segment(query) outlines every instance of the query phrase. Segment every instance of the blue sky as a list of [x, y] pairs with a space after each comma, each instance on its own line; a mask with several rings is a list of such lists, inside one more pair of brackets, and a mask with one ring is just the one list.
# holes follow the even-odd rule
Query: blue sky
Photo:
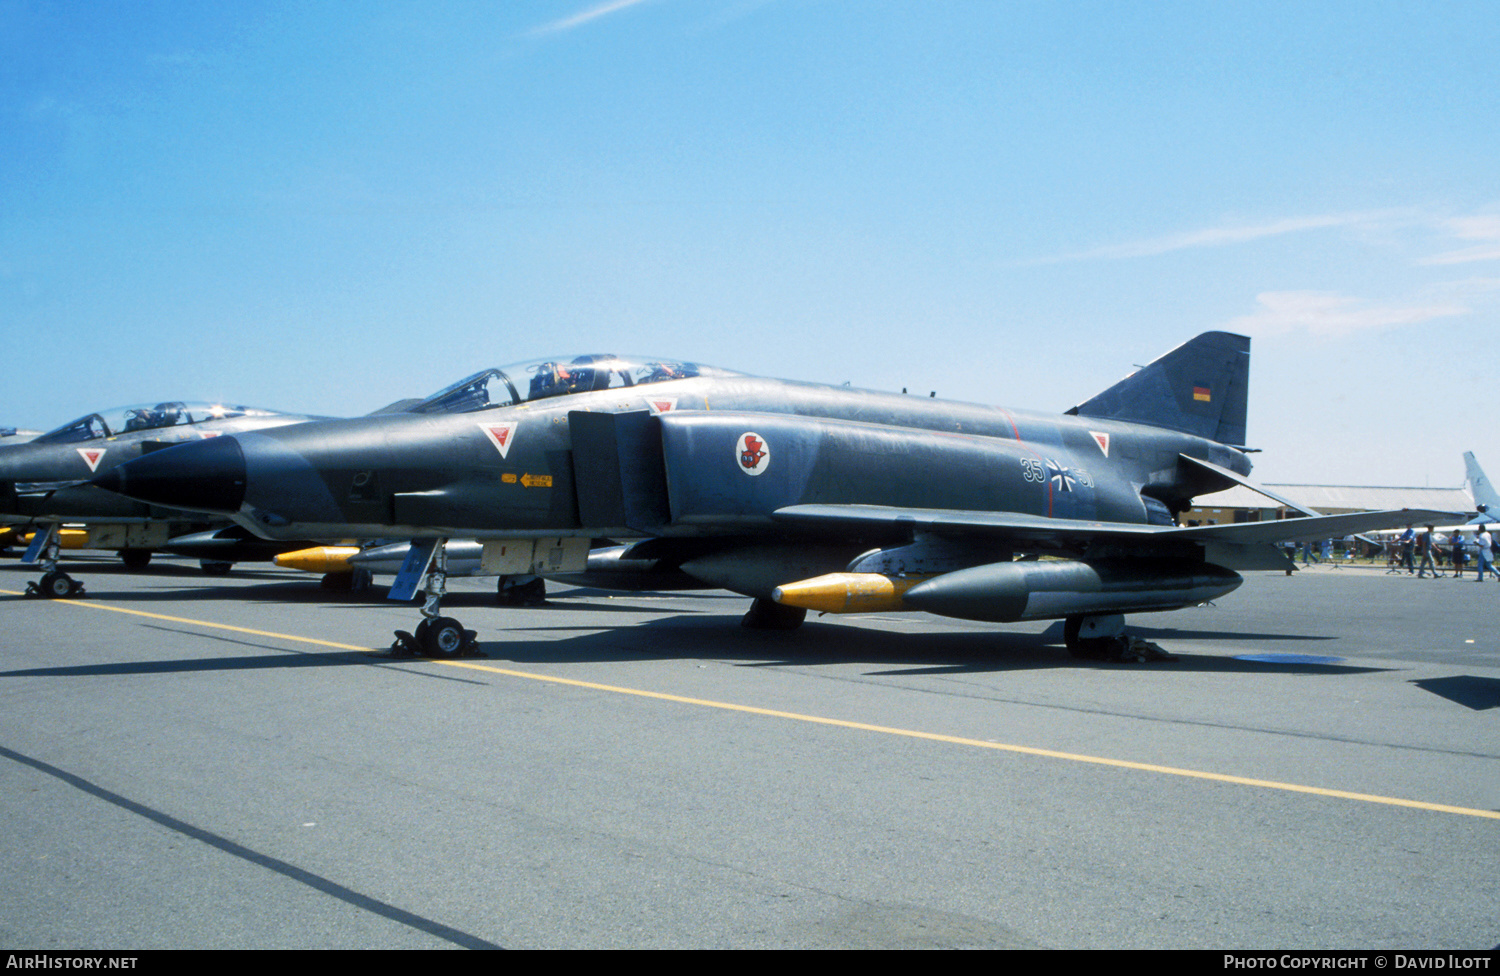
[[1253, 336], [1249, 437], [1263, 481], [1456, 486], [1464, 449], [1500, 470], [1500, 105], [1500, 3], [1139, 3], [744, 0], [242, 3], [0, 0], [0, 332], [9, 365], [0, 393], [0, 423], [47, 428], [92, 409], [163, 398], [214, 399], [328, 414], [361, 413], [483, 367], [559, 353], [610, 351], [680, 356], [750, 372], [1060, 412], [1202, 330], [1225, 329]]

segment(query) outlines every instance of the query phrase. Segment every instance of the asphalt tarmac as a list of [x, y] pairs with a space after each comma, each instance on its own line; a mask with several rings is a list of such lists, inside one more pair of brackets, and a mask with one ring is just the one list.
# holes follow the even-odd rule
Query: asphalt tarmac
[[445, 610], [478, 632], [485, 657], [464, 661], [392, 660], [391, 633], [418, 620], [414, 606], [323, 590], [306, 574], [251, 569], [217, 580], [170, 561], [130, 574], [103, 557], [68, 563], [89, 594], [68, 602], [20, 598], [35, 569], [0, 560], [0, 944], [12, 948], [927, 948], [931, 947], [1488, 949], [1500, 942], [1500, 586], [1320, 568], [1291, 577], [1260, 573], [1215, 606], [1131, 618], [1136, 631], [1178, 657], [1174, 663], [1110, 664], [1070, 659], [1057, 624], [994, 626], [913, 614], [813, 618], [796, 633], [742, 632], [743, 599], [724, 593], [618, 594], [554, 587], [542, 608], [497, 608], [490, 580], [457, 580]]

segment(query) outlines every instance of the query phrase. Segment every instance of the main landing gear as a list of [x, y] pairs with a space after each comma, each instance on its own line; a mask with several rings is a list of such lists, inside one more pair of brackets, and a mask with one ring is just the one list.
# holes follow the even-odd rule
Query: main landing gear
[[533, 576], [501, 576], [497, 583], [497, 602], [504, 606], [532, 606], [544, 604], [546, 600], [546, 587], [544, 578]]
[[1125, 634], [1123, 614], [1104, 615], [1074, 615], [1064, 619], [1064, 642], [1070, 654], [1079, 659], [1119, 662], [1173, 661], [1178, 660], [1153, 642]]
[[391, 599], [410, 599], [425, 576], [425, 598], [421, 613], [423, 618], [413, 632], [398, 630], [391, 648], [394, 657], [426, 656], [434, 658], [479, 657], [475, 631], [464, 629], [459, 620], [441, 615], [441, 601], [446, 592], [446, 539], [414, 541], [405, 563], [391, 589]]
[[23, 563], [39, 563], [45, 573], [38, 581], [28, 582], [25, 596], [29, 597], [64, 598], [83, 596], [85, 592], [83, 584], [56, 568], [60, 546], [60, 539], [57, 524], [38, 529], [22, 560]]
[[796, 629], [803, 623], [807, 612], [805, 608], [780, 604], [768, 599], [756, 598], [741, 620], [742, 628], [754, 630], [767, 630], [788, 631]]

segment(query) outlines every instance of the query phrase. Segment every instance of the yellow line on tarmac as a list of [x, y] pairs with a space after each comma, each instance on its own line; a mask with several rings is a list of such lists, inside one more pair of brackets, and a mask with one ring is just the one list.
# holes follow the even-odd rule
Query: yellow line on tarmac
[[1499, 812], [1316, 787], [1123, 760], [898, 728], [675, 695], [518, 671], [464, 661], [440, 660], [442, 664], [620, 694], [624, 694], [809, 723], [1042, 757], [1249, 786], [1500, 820]]
[[[483, 671], [516, 678], [788, 720], [970, 747], [1239, 785], [1498, 820], [1500, 812], [1289, 783], [1066, 752], [879, 725], [710, 700], [521, 671], [460, 660], [438, 659], [435, 664]], [[112, 612], [346, 650], [373, 651], [378, 649], [112, 606], [103, 604], [63, 599], [52, 603]], [[11, 591], [0, 591], [7, 595], [22, 595]]]
[[[63, 598], [46, 602], [54, 604], [97, 610], [101, 610], [171, 622], [186, 624], [258, 636], [316, 645], [345, 650], [374, 651], [379, 649], [315, 639], [301, 636], [260, 630], [213, 622], [173, 616], [80, 600]], [[14, 591], [0, 590], [2, 595], [25, 596]]]

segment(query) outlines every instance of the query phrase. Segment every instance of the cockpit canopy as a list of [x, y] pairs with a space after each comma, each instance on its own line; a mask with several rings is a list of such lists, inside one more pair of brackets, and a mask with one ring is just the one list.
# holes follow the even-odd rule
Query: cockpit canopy
[[88, 441], [143, 430], [158, 429], [242, 416], [263, 417], [278, 416], [277, 412], [263, 409], [219, 403], [171, 401], [122, 407], [83, 416], [36, 438], [33, 443], [68, 443]]
[[463, 413], [585, 392], [623, 388], [702, 376], [720, 377], [742, 375], [731, 371], [684, 361], [602, 354], [593, 354], [574, 357], [535, 361], [484, 370], [438, 391], [409, 410], [415, 413]]

